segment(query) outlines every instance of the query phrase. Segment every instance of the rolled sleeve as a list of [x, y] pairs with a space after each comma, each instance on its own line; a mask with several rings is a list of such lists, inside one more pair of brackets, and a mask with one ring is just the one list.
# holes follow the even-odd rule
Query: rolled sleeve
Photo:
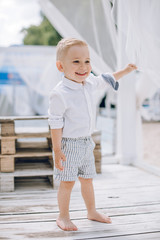
[[96, 90], [97, 88], [100, 89], [106, 89], [110, 87], [111, 87], [115, 90], [117, 91], [119, 87], [119, 84], [115, 79], [113, 75], [114, 74], [107, 73], [105, 73], [98, 76], [94, 76], [92, 73], [90, 76], [90, 80], [92, 83], [94, 89]]
[[56, 129], [63, 128], [64, 124], [64, 119], [65, 105], [64, 101], [62, 97], [58, 92], [54, 90], [54, 91], [51, 92], [49, 100], [49, 108], [48, 112], [49, 116], [48, 121], [49, 124], [51, 129]]
[[107, 74], [103, 74], [101, 75], [102, 77], [105, 81], [106, 82], [115, 90], [117, 91], [119, 87], [119, 83], [115, 80], [114, 76], [111, 74], [105, 73]]

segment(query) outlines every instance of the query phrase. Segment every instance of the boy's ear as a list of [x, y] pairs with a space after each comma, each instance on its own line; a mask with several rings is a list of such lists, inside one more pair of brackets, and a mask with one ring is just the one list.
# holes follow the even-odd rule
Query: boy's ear
[[56, 60], [56, 65], [59, 71], [62, 72], [63, 72], [63, 69], [62, 62], [58, 60], [57, 62]]

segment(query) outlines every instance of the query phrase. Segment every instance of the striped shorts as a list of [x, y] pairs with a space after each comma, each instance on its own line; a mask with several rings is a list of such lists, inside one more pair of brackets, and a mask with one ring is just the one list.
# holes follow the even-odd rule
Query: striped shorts
[[[92, 178], [96, 175], [95, 162], [93, 151], [95, 144], [92, 139], [91, 137], [81, 137], [79, 138], [62, 138], [62, 142], [61, 146], [62, 150], [66, 157], [66, 161], [62, 161], [62, 165], [64, 166], [64, 170], [62, 172], [58, 169], [54, 168], [54, 178], [61, 181], [74, 181], [79, 177], [85, 178], [87, 179]], [[53, 154], [53, 160], [54, 158], [54, 152]]]

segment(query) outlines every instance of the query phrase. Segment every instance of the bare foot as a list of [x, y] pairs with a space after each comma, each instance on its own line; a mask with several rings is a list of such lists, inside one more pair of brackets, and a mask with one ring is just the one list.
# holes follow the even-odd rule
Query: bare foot
[[58, 218], [56, 221], [58, 228], [59, 226], [62, 230], [67, 231], [77, 231], [78, 229], [71, 221], [71, 220], [67, 218], [63, 218], [62, 220], [62, 218]]
[[98, 222], [107, 223], [112, 223], [111, 218], [107, 216], [96, 211], [94, 212], [93, 212], [89, 214], [87, 215], [89, 216], [87, 216], [89, 220], [98, 221]]

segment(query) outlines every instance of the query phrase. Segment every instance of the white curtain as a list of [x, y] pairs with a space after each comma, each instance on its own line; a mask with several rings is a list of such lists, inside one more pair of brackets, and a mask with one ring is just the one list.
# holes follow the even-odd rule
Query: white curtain
[[[96, 75], [106, 72], [113, 72], [116, 68], [116, 59], [117, 37], [115, 25], [111, 18], [111, 6], [110, 1], [102, 0], [66, 0], [45, 0], [47, 1], [40, 0], [40, 4], [44, 13], [53, 25], [61, 35], [63, 37], [73, 37], [84, 40], [88, 43], [91, 57], [92, 70]], [[105, 93], [105, 90], [100, 90], [95, 95], [95, 101], [98, 105]]]
[[50, 21], [58, 31], [63, 37], [74, 37], [86, 40], [89, 45], [93, 67], [93, 71], [98, 74], [99, 74], [105, 71], [110, 71], [115, 69], [116, 65], [116, 32], [114, 24], [110, 17], [111, 11], [111, 6], [109, 1], [98, 0], [68, 0], [70, 1], [62, 0], [45, 0], [47, 1], [39, 0], [43, 11]]
[[[57, 73], [57, 71], [55, 65], [55, 51], [56, 53], [55, 47], [43, 46], [14, 46], [16, 47], [0, 48], [0, 60], [1, 66], [8, 64], [16, 68], [17, 72], [21, 75], [22, 79], [26, 82], [28, 86], [36, 92], [41, 94], [42, 95], [48, 95], [48, 90], [55, 86], [56, 77], [53, 80], [53, 76], [56, 76]], [[52, 75], [50, 71], [50, 75], [46, 75], [48, 72], [48, 68], [52, 63]]]
[[[145, 98], [151, 97], [160, 85], [160, 29], [159, 25], [160, 17], [160, 0], [136, 0], [132, 1], [128, 0], [113, 0], [113, 14], [114, 20], [118, 27], [118, 31], [122, 31], [126, 37], [126, 46], [125, 50], [128, 57], [129, 61], [136, 64], [140, 72], [139, 77], [140, 75], [139, 81], [138, 79], [136, 88], [137, 92], [137, 102], [140, 106]], [[117, 9], [117, 5], [120, 5], [121, 11], [118, 15], [118, 18], [115, 18], [114, 9]], [[123, 18], [123, 21], [120, 21], [120, 18]]]
[[[135, 80], [134, 89], [132, 89], [125, 80], [121, 86], [121, 92], [118, 104], [120, 106], [118, 110], [119, 138], [119, 142], [121, 143], [122, 157], [122, 162], [125, 158], [124, 164], [129, 158], [129, 163], [135, 163], [143, 159], [143, 143], [141, 117], [142, 111], [141, 105], [142, 106], [143, 99], [152, 97], [160, 86], [160, 30], [159, 26], [160, 14], [160, 0], [113, 0], [113, 9], [112, 13], [115, 24], [116, 23], [118, 31], [118, 40], [122, 40], [120, 47], [121, 62], [124, 57], [129, 62], [134, 63], [138, 66], [139, 73], [136, 80], [134, 75], [132, 79], [130, 74], [127, 80], [134, 80]], [[123, 94], [125, 97], [128, 93], [127, 103], [131, 106], [129, 111], [126, 110], [126, 99], [123, 99]], [[135, 93], [134, 98], [130, 99], [129, 98], [128, 90], [132, 94], [135, 88]], [[116, 9], [118, 15], [114, 13]], [[136, 98], [136, 102], [132, 101]], [[134, 110], [134, 115], [131, 114]]]
[[[15, 47], [0, 48], [0, 68], [2, 72], [4, 68], [10, 68], [14, 70], [14, 72], [19, 73], [21, 77], [26, 84], [25, 86], [15, 85], [2, 85], [1, 90], [3, 90], [0, 99], [0, 115], [6, 115], [10, 114], [17, 115], [26, 115], [43, 114], [47, 114], [48, 106], [48, 98], [50, 90], [56, 85], [60, 78], [55, 62], [55, 47], [43, 46], [13, 46]], [[7, 101], [8, 103], [4, 105], [4, 97], [7, 96]], [[12, 110], [10, 109], [12, 105]]]

